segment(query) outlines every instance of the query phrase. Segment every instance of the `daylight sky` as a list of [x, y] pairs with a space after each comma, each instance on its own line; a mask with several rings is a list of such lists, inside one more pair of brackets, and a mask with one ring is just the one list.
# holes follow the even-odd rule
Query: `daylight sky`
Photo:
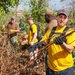
[[[68, 5], [71, 1], [72, 0], [66, 0], [62, 2], [59, 1], [61, 0], [50, 0], [49, 3], [49, 7], [54, 10], [54, 9], [58, 10], [62, 8], [64, 6], [65, 9], [67, 4]], [[22, 0], [22, 1], [19, 6], [18, 9], [19, 10], [24, 10], [24, 9], [28, 10], [29, 8], [29, 6], [25, 6], [24, 3], [30, 0]]]
[[65, 0], [62, 2], [59, 1], [61, 0], [51, 0], [49, 4], [50, 8], [60, 10], [58, 9], [65, 8], [66, 8], [67, 4], [68, 6], [71, 1], [72, 0]]

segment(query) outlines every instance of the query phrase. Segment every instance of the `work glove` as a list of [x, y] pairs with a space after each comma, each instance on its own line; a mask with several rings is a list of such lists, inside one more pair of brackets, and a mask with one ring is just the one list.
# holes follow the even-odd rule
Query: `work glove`
[[1, 30], [3, 31], [7, 28], [4, 27], [2, 27]]
[[65, 37], [61, 38], [59, 35], [59, 37], [55, 37], [54, 42], [54, 43], [58, 45], [62, 45], [64, 41], [65, 42], [66, 42], [66, 38]]
[[10, 32], [13, 33], [16, 31], [12, 29], [11, 28]]
[[46, 43], [45, 42], [41, 42], [39, 43], [38, 44], [38, 48], [39, 48], [46, 45]]

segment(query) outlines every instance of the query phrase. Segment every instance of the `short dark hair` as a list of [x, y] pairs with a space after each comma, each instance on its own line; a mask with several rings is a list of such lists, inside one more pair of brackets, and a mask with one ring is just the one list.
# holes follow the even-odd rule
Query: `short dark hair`
[[30, 16], [26, 19], [29, 20], [29, 19], [33, 20], [33, 18], [34, 17]]
[[20, 21], [23, 21], [21, 18]]
[[11, 20], [14, 20], [14, 18], [11, 18]]

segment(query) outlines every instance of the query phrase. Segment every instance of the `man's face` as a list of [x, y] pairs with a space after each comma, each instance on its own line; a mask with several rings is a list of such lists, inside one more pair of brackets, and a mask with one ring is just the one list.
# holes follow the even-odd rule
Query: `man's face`
[[49, 15], [45, 15], [45, 20], [48, 24], [51, 20], [51, 16]]
[[22, 20], [20, 20], [20, 23], [22, 23]]
[[28, 19], [28, 23], [31, 24], [32, 20], [33, 19]]
[[63, 26], [66, 25], [67, 21], [68, 21], [68, 17], [62, 14], [57, 16], [57, 21], [59, 26]]
[[13, 19], [11, 19], [11, 23], [14, 23], [16, 21]]

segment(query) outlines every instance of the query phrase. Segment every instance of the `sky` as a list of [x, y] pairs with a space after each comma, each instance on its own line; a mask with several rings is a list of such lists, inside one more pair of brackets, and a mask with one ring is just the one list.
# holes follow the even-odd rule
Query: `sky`
[[[68, 6], [71, 1], [72, 0], [65, 0], [62, 2], [59, 1], [61, 0], [49, 0], [49, 7], [54, 10], [54, 9], [58, 10], [62, 8], [67, 8], [66, 7], [67, 4]], [[18, 10], [25, 10], [23, 9], [28, 10], [29, 9], [29, 5], [25, 5], [23, 4], [29, 1], [30, 0], [22, 0], [19, 6], [18, 5]], [[64, 6], [65, 7], [63, 7], [63, 6]]]
[[29, 9], [29, 5], [25, 5], [25, 3], [27, 3], [31, 0], [21, 0], [21, 1], [18, 7], [18, 10], [24, 10], [24, 9], [28, 10]]
[[52, 0], [49, 2], [49, 6], [50, 8], [58, 10], [62, 8], [67, 8], [67, 4], [68, 6], [71, 1], [72, 0], [65, 0], [62, 2], [59, 1], [61, 0]]

